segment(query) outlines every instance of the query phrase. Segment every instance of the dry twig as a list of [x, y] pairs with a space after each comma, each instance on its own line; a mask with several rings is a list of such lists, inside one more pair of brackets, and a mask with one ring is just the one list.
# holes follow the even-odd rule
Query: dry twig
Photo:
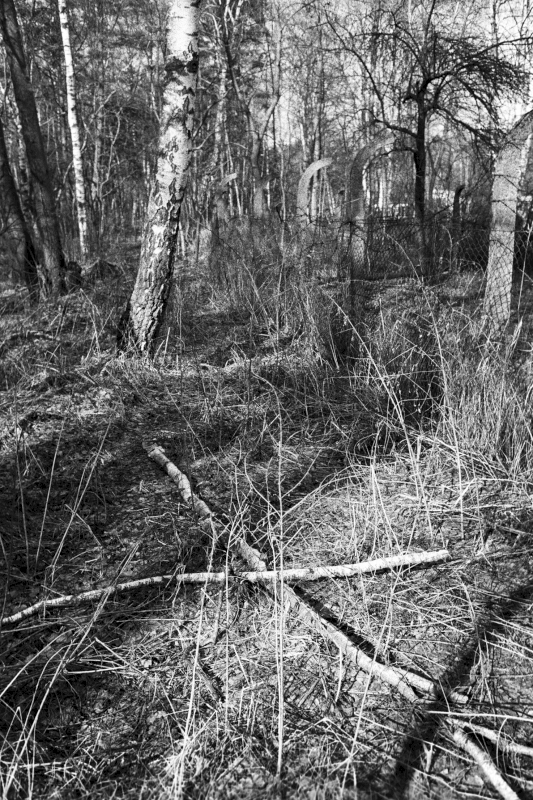
[[[448, 693], [436, 684], [415, 674], [382, 664], [369, 656], [334, 625], [319, 614], [289, 586], [283, 586], [283, 596], [289, 607], [304, 621], [336, 644], [342, 652], [361, 668], [394, 688], [406, 699], [414, 703], [420, 700], [413, 690], [412, 685], [431, 697], [440, 697], [450, 702], [467, 703], [467, 698], [459, 693], [453, 692]], [[505, 781], [488, 754], [469, 738], [459, 726], [454, 725], [453, 720], [445, 720], [446, 724], [449, 728], [456, 743], [467, 752], [483, 772], [487, 780], [500, 794], [506, 800], [518, 800], [518, 796]], [[242, 544], [238, 547], [240, 554], [256, 572], [267, 572], [265, 563], [258, 552], [252, 549], [253, 556], [249, 558], [246, 553], [247, 544], [241, 539]], [[165, 456], [161, 460], [160, 449], [154, 446], [149, 452], [150, 456], [164, 467], [169, 475], [175, 474], [178, 485], [183, 482], [183, 476]], [[273, 585], [265, 584], [265, 589], [277, 599], [278, 595]], [[446, 551], [440, 551], [440, 558]], [[258, 569], [257, 560], [261, 565]]]
[[[199, 517], [202, 525], [207, 524], [213, 531], [213, 514], [205, 502], [194, 494], [187, 476], [178, 469], [166, 456], [163, 449], [152, 443], [144, 442], [143, 446], [149, 457], [165, 470], [169, 476], [178, 487], [183, 501], [193, 509]], [[266, 563], [260, 558], [260, 554], [253, 548], [249, 546], [241, 536], [233, 540], [233, 544], [252, 569], [258, 571], [265, 571]]]
[[[284, 596], [289, 605], [305, 621], [333, 642], [362, 668], [396, 688], [411, 702], [417, 702], [418, 698], [411, 687], [413, 686], [431, 698], [439, 697], [451, 702], [463, 704], [469, 701], [467, 697], [457, 692], [448, 693], [437, 684], [414, 673], [385, 665], [368, 656], [334, 625], [317, 613], [304, 599], [299, 597], [290, 587], [284, 586]], [[181, 492], [184, 486], [183, 500], [193, 503], [194, 497], [188, 479], [164, 454], [156, 444], [144, 444], [149, 456], [161, 466], [178, 486]], [[240, 537], [230, 543], [255, 572], [276, 575], [276, 571], [268, 571], [260, 553], [245, 542], [244, 538]], [[386, 559], [380, 559], [373, 562], [364, 562], [375, 566], [361, 570], [362, 565], [341, 565], [341, 569], [355, 569], [351, 574], [357, 574], [358, 569], [362, 572], [382, 568]], [[412, 554], [407, 558], [420, 558], [412, 563], [423, 563], [423, 556], [428, 556], [428, 564], [436, 554]], [[200, 501], [205, 514], [213, 522], [213, 514], [204, 502]], [[446, 550], [438, 551], [438, 560], [443, 560], [450, 556]], [[277, 597], [274, 586], [264, 585], [268, 592]], [[284, 572], [283, 578], [285, 579], [289, 570]], [[333, 569], [327, 566], [324, 570]], [[377, 562], [382, 566], [376, 567]], [[392, 558], [406, 558], [404, 556]]]
[[502, 732], [492, 730], [483, 726], [478, 725], [469, 721], [454, 719], [453, 724], [461, 728], [467, 727], [474, 733], [494, 743], [500, 751], [533, 757], [533, 747], [507, 740], [502, 734]]
[[445, 724], [449, 729], [456, 744], [463, 750], [468, 753], [484, 774], [487, 780], [498, 792], [504, 800], [519, 800], [518, 796], [514, 791], [507, 783], [488, 754], [483, 750], [452, 720], [444, 720]]
[[318, 568], [312, 567], [299, 569], [250, 571], [235, 574], [227, 571], [216, 572], [178, 573], [145, 578], [87, 591], [74, 595], [68, 595], [40, 601], [12, 615], [0, 620], [0, 624], [12, 624], [45, 610], [79, 604], [99, 599], [103, 594], [130, 591], [153, 585], [167, 584], [174, 581], [187, 584], [223, 584], [241, 581], [256, 583], [266, 583], [278, 581], [308, 581], [336, 577], [347, 577], [375, 571], [422, 564], [429, 564], [449, 559], [448, 551], [442, 550], [437, 552], [407, 554], [353, 564], [330, 566]]

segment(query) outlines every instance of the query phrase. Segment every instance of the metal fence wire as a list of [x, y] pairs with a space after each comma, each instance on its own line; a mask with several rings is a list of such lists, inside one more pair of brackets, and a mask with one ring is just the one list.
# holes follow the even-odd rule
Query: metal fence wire
[[352, 223], [329, 219], [317, 219], [302, 230], [301, 225], [248, 219], [235, 219], [209, 236], [202, 251], [212, 271], [222, 282], [240, 274], [243, 264], [258, 286], [267, 281], [269, 274], [298, 274], [311, 282], [332, 283], [352, 295], [352, 304], [356, 301], [355, 294], [366, 305], [366, 298], [382, 292], [387, 284], [405, 280], [424, 280], [425, 284], [434, 285], [447, 281], [453, 274], [468, 273], [488, 274], [489, 278], [485, 306], [486, 313], [499, 321], [509, 318], [512, 275], [533, 276], [533, 237], [531, 228], [519, 228], [515, 232], [490, 230], [489, 217], [464, 217], [458, 222], [448, 213], [430, 215], [423, 226], [411, 215], [407, 217], [368, 215], [364, 222]]
[[370, 217], [363, 224], [329, 223], [311, 225], [307, 237], [308, 252], [317, 254], [313, 260], [318, 270], [323, 271], [328, 253], [329, 278], [346, 279], [381, 280], [403, 277], [426, 278], [433, 282], [446, 279], [450, 274], [467, 271], [486, 272], [489, 261], [489, 246], [492, 240], [492, 268], [497, 275], [499, 260], [504, 271], [509, 263], [509, 251], [513, 247], [512, 260], [513, 270], [533, 274], [533, 233], [531, 229], [516, 230], [510, 240], [507, 231], [490, 230], [489, 224], [478, 219], [463, 219], [459, 228], [449, 219], [437, 215], [421, 226], [414, 218]]

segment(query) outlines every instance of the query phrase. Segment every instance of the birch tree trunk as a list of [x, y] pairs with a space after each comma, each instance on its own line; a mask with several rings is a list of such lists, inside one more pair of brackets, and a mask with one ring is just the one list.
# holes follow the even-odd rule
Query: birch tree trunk
[[106, 104], [112, 95], [110, 91], [106, 99], [106, 77], [109, 65], [109, 55], [106, 51], [105, 42], [106, 31], [105, 0], [93, 0], [94, 4], [95, 38], [95, 43], [92, 49], [91, 56], [95, 63], [95, 80], [93, 100], [94, 108], [93, 112], [94, 124], [92, 133], [94, 145], [92, 156], [92, 163], [90, 183], [90, 191], [87, 198], [90, 206], [89, 222], [91, 227], [90, 239], [92, 249], [99, 258], [101, 253], [103, 225], [102, 180], [103, 145], [106, 133]]
[[57, 297], [64, 288], [64, 263], [54, 196], [44, 144], [42, 137], [33, 90], [29, 79], [18, 21], [13, 0], [0, 0], [0, 29], [9, 65], [15, 98], [20, 116], [24, 143], [35, 192], [36, 216], [35, 222], [41, 241], [43, 253], [43, 279], [40, 291], [46, 296]]
[[528, 112], [510, 132], [504, 145], [496, 160], [492, 196], [492, 215], [486, 285], [483, 310], [488, 330], [494, 333], [502, 330], [509, 322], [511, 306], [511, 297], [518, 187], [525, 168], [529, 140], [533, 132], [533, 112]]
[[67, 100], [67, 115], [72, 147], [74, 177], [75, 181], [75, 192], [81, 255], [82, 261], [86, 261], [88, 256], [88, 240], [87, 215], [83, 169], [79, 127], [77, 110], [75, 81], [67, 4], [67, 0], [58, 0], [58, 6], [65, 65]]
[[38, 303], [39, 288], [36, 253], [29, 229], [26, 223], [8, 159], [2, 123], [0, 118], [0, 235], [11, 241], [16, 264], [16, 269], [22, 273], [29, 292], [31, 305]]
[[180, 213], [187, 183], [192, 147], [191, 140], [197, 81], [199, 51], [198, 46], [198, 28], [200, 0], [172, 0], [168, 15], [167, 53], [157, 172], [150, 198], [137, 278], [130, 300], [121, 320], [119, 335], [119, 346], [130, 344], [143, 353], [150, 353], [162, 321], [174, 272], [177, 248]]

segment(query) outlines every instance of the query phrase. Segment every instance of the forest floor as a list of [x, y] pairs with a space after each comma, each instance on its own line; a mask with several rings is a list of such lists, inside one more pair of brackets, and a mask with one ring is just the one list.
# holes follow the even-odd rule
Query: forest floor
[[[533, 598], [531, 397], [533, 358], [525, 321], [516, 336], [488, 349], [475, 339], [480, 276], [463, 276], [441, 287], [425, 318], [435, 323], [431, 349], [392, 347], [390, 320], [407, 318], [381, 305], [381, 350], [335, 354], [340, 335], [329, 313], [330, 332], [325, 336], [319, 288], [277, 318], [263, 306], [233, 304], [199, 281], [185, 280], [180, 301], [178, 356], [163, 346], [153, 362], [116, 353], [115, 327], [132, 282], [121, 274], [64, 297], [58, 304], [28, 311], [18, 290], [2, 292], [0, 411], [1, 590], [0, 783], [3, 798], [376, 798], [533, 797]], [[311, 581], [184, 583], [183, 573], [247, 570], [237, 543], [244, 539], [271, 569], [316, 568], [447, 549], [449, 557], [435, 563]], [[206, 522], [146, 451], [153, 445], [162, 448], [214, 514]], [[102, 589], [94, 600], [41, 608], [10, 623], [8, 618], [33, 604]], [[159, 583], [115, 591], [117, 584], [166, 575]], [[421, 397], [419, 387], [422, 361], [432, 374]], [[521, 297], [520, 319], [533, 294], [527, 286]]]

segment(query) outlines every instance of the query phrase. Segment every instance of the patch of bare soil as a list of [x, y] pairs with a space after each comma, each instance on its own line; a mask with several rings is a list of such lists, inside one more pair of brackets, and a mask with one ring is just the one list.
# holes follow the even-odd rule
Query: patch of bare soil
[[[528, 797], [533, 791], [533, 561], [530, 544], [533, 510], [527, 473], [451, 442], [443, 409], [406, 426], [392, 412], [390, 384], [371, 375], [368, 355], [332, 364], [307, 330], [277, 330], [244, 315], [230, 317], [207, 300], [184, 333], [178, 359], [161, 356], [152, 363], [115, 355], [114, 326], [124, 297], [105, 303], [96, 286], [94, 294], [75, 293], [31, 316], [13, 301], [2, 319], [2, 365], [0, 450], [2, 667], [0, 693], [0, 773], [4, 797], [377, 798]], [[244, 539], [272, 570], [332, 566], [447, 549], [449, 560], [312, 581], [256, 583], [230, 577], [250, 568], [237, 544]], [[147, 453], [146, 443], [157, 443], [214, 513], [207, 521]], [[91, 601], [42, 606], [26, 617], [9, 619], [33, 604], [102, 589]], [[181, 574], [224, 571], [225, 582], [187, 584]], [[160, 576], [161, 582], [114, 591], [118, 585]], [[528, 376], [531, 356], [521, 352], [521, 370]]]

